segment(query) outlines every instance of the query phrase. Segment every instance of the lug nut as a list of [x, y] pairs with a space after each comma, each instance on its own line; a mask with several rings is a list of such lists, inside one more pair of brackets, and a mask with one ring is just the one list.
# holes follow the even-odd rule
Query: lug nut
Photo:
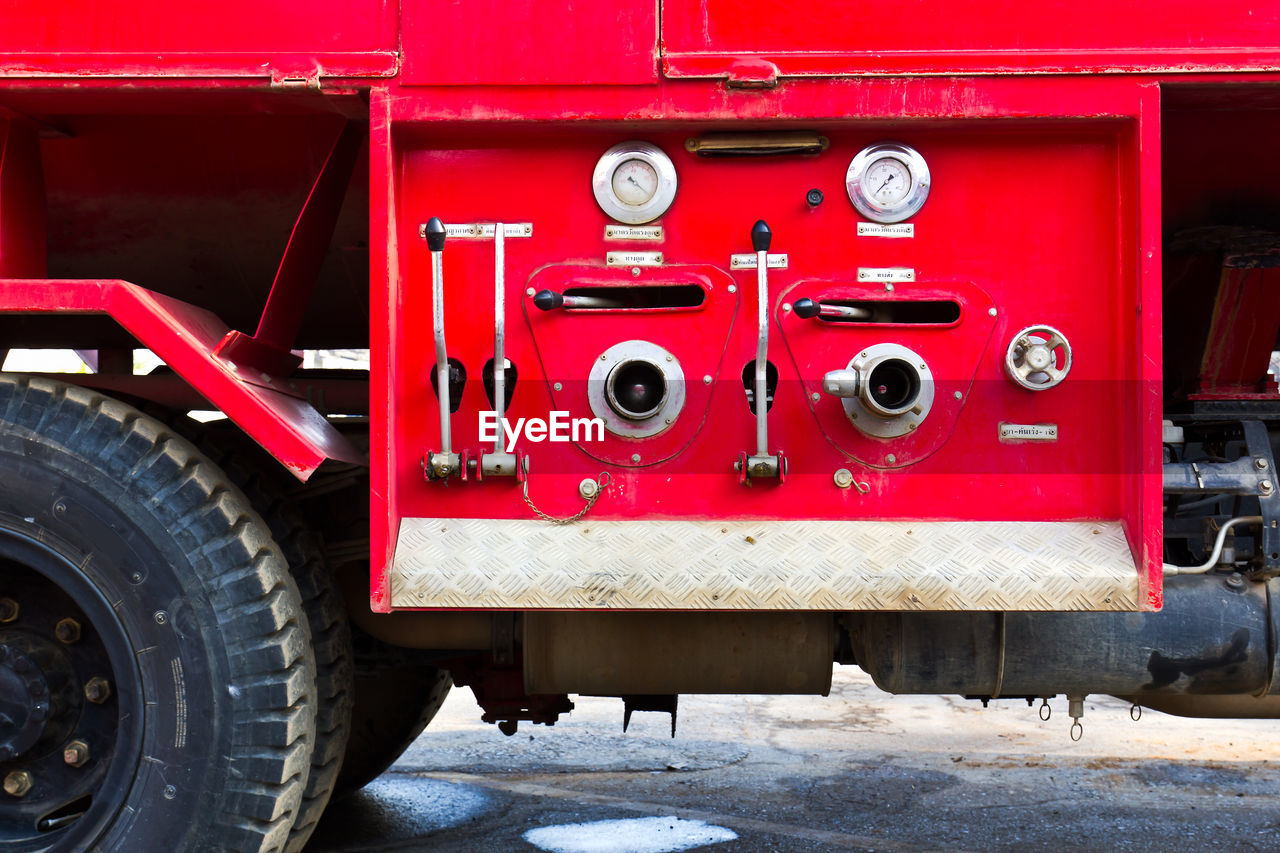
[[98, 677], [94, 677], [85, 684], [84, 691], [85, 697], [91, 702], [95, 704], [103, 704], [108, 700], [111, 694], [111, 689], [109, 684], [104, 678]]
[[1273, 488], [1271, 481], [1267, 480], [1262, 480], [1259, 484], [1260, 491], [1265, 494], [1271, 492]]
[[58, 622], [55, 628], [55, 635], [58, 640], [64, 644], [73, 644], [79, 641], [81, 634], [81, 628], [79, 624], [76, 620], [69, 618], [65, 618]]
[[1266, 470], [1268, 467], [1268, 461], [1264, 458], [1255, 458], [1255, 467], [1260, 470]]
[[13, 771], [5, 777], [3, 785], [4, 791], [11, 796], [16, 797], [23, 797], [30, 791], [33, 785], [33, 780], [29, 772], [25, 771]]
[[88, 745], [85, 741], [77, 739], [69, 743], [64, 747], [63, 756], [64, 763], [70, 766], [80, 768], [90, 760], [90, 750]]
[[0, 598], [0, 623], [8, 623], [17, 619], [20, 611], [19, 604], [14, 600], [10, 598]]

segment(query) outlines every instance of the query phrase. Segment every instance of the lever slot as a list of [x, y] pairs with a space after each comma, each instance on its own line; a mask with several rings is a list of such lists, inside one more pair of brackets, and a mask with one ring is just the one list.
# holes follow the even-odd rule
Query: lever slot
[[[502, 409], [509, 409], [514, 395], [514, 389], [518, 376], [518, 370], [515, 364], [509, 359], [503, 359], [506, 363], [501, 382], [504, 390]], [[482, 368], [482, 381], [485, 394], [491, 408], [496, 411], [496, 389], [498, 384], [495, 380], [494, 369], [495, 362], [491, 357]]]
[[620, 310], [631, 311], [664, 310], [698, 308], [706, 302], [706, 293], [702, 287], [692, 284], [674, 284], [670, 285], [620, 286], [595, 285], [566, 287], [562, 294], [551, 290], [540, 291], [534, 297], [534, 303], [540, 310], [547, 311], [563, 308], [569, 310]]
[[[754, 360], [746, 362], [742, 371], [742, 380], [749, 409], [753, 415], [756, 414], [756, 397], [754, 383], [754, 374], [755, 364]], [[774, 397], [778, 382], [778, 370], [772, 361], [766, 361], [766, 410], [771, 409], [774, 402]]]
[[448, 378], [446, 385], [446, 392], [442, 398], [439, 388], [438, 370], [433, 370], [430, 375], [430, 382], [433, 392], [441, 402], [442, 407], [447, 406], [450, 413], [456, 413], [460, 407], [462, 394], [464, 390], [467, 377], [467, 372], [464, 364], [456, 358], [447, 358]]
[[797, 317], [806, 319], [815, 317], [826, 323], [846, 323], [868, 325], [926, 325], [945, 326], [957, 323], [961, 315], [961, 308], [958, 302], [951, 300], [876, 300], [826, 299], [819, 301], [807, 298], [802, 298], [795, 301], [793, 309]]

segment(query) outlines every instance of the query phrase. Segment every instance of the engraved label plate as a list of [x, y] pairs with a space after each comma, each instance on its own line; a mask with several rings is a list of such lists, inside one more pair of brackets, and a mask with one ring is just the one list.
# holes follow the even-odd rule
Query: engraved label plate
[[607, 252], [606, 257], [606, 265], [611, 267], [622, 266], [660, 266], [663, 262], [663, 254], [659, 252]]
[[[757, 269], [758, 263], [757, 254], [752, 253], [731, 254], [731, 270]], [[767, 269], [788, 269], [788, 255], [784, 253], [767, 255]]]
[[864, 236], [894, 238], [914, 238], [914, 224], [909, 223], [884, 224], [868, 222], [858, 222], [857, 227], [857, 236]]
[[1031, 442], [1056, 442], [1058, 438], [1058, 424], [1017, 424], [1000, 422], [999, 427], [999, 440], [1006, 443]]
[[858, 270], [858, 280], [862, 282], [882, 282], [886, 283], [901, 282], [915, 282], [915, 272], [913, 268], [900, 267], [880, 268], [860, 268]]
[[662, 226], [635, 226], [605, 225], [604, 237], [607, 240], [662, 241], [664, 234]]
[[[496, 234], [496, 225], [492, 223], [460, 223], [456, 224], [445, 224], [446, 238], [481, 239], [493, 239]], [[504, 223], [504, 238], [532, 237], [532, 223]], [[425, 237], [426, 224], [422, 224], [419, 230], [420, 237]]]

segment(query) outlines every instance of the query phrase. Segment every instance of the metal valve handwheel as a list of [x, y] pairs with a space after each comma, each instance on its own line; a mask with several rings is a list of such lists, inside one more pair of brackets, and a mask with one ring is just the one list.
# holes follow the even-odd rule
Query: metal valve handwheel
[[1065, 336], [1056, 328], [1045, 325], [1035, 325], [1023, 329], [1012, 338], [1007, 348], [1004, 363], [1006, 373], [1014, 383], [1027, 390], [1040, 391], [1054, 387], [1065, 379], [1071, 367], [1072, 361], [1071, 347]]

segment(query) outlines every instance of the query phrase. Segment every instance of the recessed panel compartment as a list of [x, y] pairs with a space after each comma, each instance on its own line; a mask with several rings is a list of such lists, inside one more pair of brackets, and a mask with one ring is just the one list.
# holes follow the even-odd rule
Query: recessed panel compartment
[[[876, 468], [900, 468], [923, 460], [947, 443], [973, 389], [974, 379], [990, 341], [998, 313], [989, 294], [969, 281], [897, 284], [891, 292], [880, 286], [804, 280], [787, 289], [781, 297], [786, 307], [778, 311], [777, 320], [813, 414], [827, 440], [852, 460]], [[847, 406], [823, 381], [829, 373], [865, 366], [866, 406]], [[855, 309], [866, 317], [800, 316], [795, 307], [802, 299], [818, 305]], [[901, 430], [889, 423], [901, 418]]]
[[[531, 277], [524, 302], [525, 315], [555, 410], [567, 412], [571, 419], [600, 418], [604, 430], [590, 433], [592, 439], [573, 442], [586, 454], [602, 462], [624, 466], [646, 466], [669, 460], [692, 441], [705, 421], [740, 298], [728, 273], [708, 265], [673, 265], [657, 269], [600, 267], [596, 265], [562, 264], [542, 268]], [[545, 293], [562, 295], [564, 304], [544, 310], [536, 304]]]

